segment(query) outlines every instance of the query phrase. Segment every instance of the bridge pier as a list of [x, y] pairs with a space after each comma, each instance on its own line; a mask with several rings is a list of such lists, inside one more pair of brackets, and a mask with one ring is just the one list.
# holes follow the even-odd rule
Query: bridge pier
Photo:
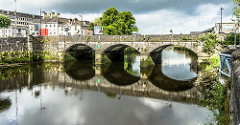
[[110, 63], [112, 61], [105, 55], [107, 54], [103, 54], [105, 53], [99, 51], [95, 51], [95, 65], [106, 64], [106, 63]]
[[141, 54], [140, 52], [140, 67], [147, 68], [152, 66], [155, 65], [153, 60], [152, 59], [150, 55], [143, 53], [145, 54]]

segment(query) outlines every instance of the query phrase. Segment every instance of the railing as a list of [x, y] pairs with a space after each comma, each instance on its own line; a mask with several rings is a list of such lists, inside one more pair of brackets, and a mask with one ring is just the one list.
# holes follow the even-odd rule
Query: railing
[[230, 77], [231, 75], [231, 55], [227, 54], [220, 53], [219, 55], [220, 57], [220, 67], [219, 72], [224, 75]]

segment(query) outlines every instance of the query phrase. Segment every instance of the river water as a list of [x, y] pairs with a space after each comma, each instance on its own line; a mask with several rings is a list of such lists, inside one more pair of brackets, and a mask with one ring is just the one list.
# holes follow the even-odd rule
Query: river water
[[4, 69], [0, 69], [0, 124], [3, 125], [91, 125], [196, 125], [208, 122], [212, 120], [213, 116], [212, 112], [207, 109], [199, 100], [204, 97], [193, 85], [197, 75], [197, 59], [192, 53], [182, 48], [174, 47], [168, 47], [162, 51], [162, 63], [145, 69], [140, 67], [140, 56], [137, 54], [126, 54], [124, 63], [113, 63], [96, 67], [90, 61], [79, 61], [62, 64], [52, 63], [44, 63]]

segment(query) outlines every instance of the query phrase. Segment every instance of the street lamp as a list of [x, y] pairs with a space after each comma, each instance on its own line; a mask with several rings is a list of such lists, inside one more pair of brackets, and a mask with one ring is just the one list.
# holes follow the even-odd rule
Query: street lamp
[[171, 28], [170, 32], [172, 35], [172, 43], [173, 41], [173, 30]]
[[[221, 6], [220, 10], [221, 12], [221, 25], [219, 29], [219, 32], [222, 33], [222, 11], [225, 9]], [[220, 29], [221, 27], [221, 31]]]
[[14, 0], [15, 4], [15, 26], [14, 24], [15, 28], [14, 26], [13, 36], [16, 36], [17, 38], [17, 30], [16, 32], [17, 28], [17, 25], [16, 27], [17, 23], [17, 0]]

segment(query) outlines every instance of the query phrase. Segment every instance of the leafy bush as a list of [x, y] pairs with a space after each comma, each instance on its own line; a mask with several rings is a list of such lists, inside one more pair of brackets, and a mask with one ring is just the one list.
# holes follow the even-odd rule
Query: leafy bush
[[[228, 34], [224, 42], [223, 43], [224, 46], [230, 45], [234, 45], [234, 40], [235, 34], [233, 33], [229, 33], [231, 34]], [[236, 34], [236, 44], [239, 45], [240, 38], [240, 34]]]
[[214, 53], [215, 49], [215, 47], [219, 44], [217, 43], [221, 43], [217, 40], [217, 35], [212, 33], [208, 34], [207, 34], [199, 38], [199, 40], [203, 41], [204, 42], [203, 45], [203, 51], [209, 53], [210, 54]]

